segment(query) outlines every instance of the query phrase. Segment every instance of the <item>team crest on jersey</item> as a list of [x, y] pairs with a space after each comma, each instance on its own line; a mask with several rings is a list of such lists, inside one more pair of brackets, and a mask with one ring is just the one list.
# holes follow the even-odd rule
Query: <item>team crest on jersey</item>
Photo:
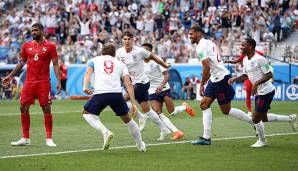
[[125, 62], [125, 57], [120, 57], [121, 60], [124, 64]]
[[29, 51], [33, 50], [32, 49], [32, 47], [28, 48]]
[[204, 56], [203, 52], [200, 52], [199, 55], [199, 59], [202, 59]]
[[136, 55], [132, 55], [133, 61], [136, 61], [137, 60], [137, 56]]
[[46, 52], [47, 48], [45, 47], [43, 47], [42, 50], [42, 52]]

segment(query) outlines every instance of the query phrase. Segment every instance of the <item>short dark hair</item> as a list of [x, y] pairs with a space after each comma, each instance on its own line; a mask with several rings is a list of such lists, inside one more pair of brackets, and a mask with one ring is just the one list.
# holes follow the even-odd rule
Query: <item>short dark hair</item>
[[204, 33], [203, 29], [198, 25], [194, 25], [192, 26], [191, 26], [190, 30], [194, 30], [192, 31]]
[[31, 26], [34, 27], [35, 27], [42, 31], [44, 31], [44, 26], [40, 23], [35, 23]]
[[116, 49], [113, 43], [105, 43], [102, 49], [102, 55], [109, 55], [115, 57], [116, 51]]
[[134, 36], [132, 30], [128, 29], [127, 29], [123, 31], [122, 38], [126, 36], [130, 37], [131, 38], [135, 37]]
[[153, 45], [151, 43], [145, 42], [147, 43], [143, 43], [142, 46], [146, 46], [150, 48], [151, 51], [153, 49]]
[[245, 41], [251, 46], [252, 46], [253, 49], [255, 49], [256, 45], [256, 41], [252, 38], [245, 38]]

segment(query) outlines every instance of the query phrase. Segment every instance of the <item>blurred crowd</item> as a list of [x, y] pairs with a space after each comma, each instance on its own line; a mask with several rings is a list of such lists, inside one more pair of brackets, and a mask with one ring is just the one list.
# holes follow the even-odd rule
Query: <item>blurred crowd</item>
[[[277, 42], [282, 41], [288, 37], [298, 26], [298, 5], [297, 0], [149, 0], [59, 0], [55, 1], [51, 0], [36, 0], [26, 4], [23, 9], [12, 8], [12, 10], [2, 12], [0, 31], [0, 61], [4, 59], [6, 63], [16, 63], [22, 43], [27, 40], [31, 40], [30, 31], [31, 25], [36, 22], [41, 22], [45, 27], [45, 31], [47, 39], [54, 41], [57, 45], [59, 55], [66, 64], [79, 64], [84, 63], [90, 58], [99, 54], [103, 43], [108, 42], [115, 42], [116, 45], [121, 46], [121, 31], [127, 28], [135, 30], [136, 45], [146, 42], [153, 43], [155, 53], [162, 57], [173, 61], [177, 63], [187, 63], [193, 57], [194, 49], [189, 40], [187, 33], [192, 24], [199, 24], [204, 29], [206, 36], [216, 42], [220, 49], [222, 56], [234, 56], [239, 54], [236, 44], [240, 42], [244, 37], [249, 36], [253, 37], [259, 45], [262, 42]], [[4, 3], [9, 1], [0, 0], [0, 10], [3, 11]]]

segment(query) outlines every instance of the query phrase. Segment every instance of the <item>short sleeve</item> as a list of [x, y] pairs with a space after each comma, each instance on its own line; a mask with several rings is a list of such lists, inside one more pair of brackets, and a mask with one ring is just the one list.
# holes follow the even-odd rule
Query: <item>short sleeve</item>
[[151, 52], [143, 48], [139, 48], [139, 52], [140, 54], [143, 59], [148, 58], [149, 58], [149, 57], [151, 54]]
[[199, 44], [196, 49], [196, 56], [200, 59], [198, 60], [202, 61], [208, 58], [207, 52], [207, 48], [202, 47], [204, 46], [199, 46]]
[[87, 66], [91, 67], [94, 71], [94, 62], [91, 60], [90, 59], [87, 63]]
[[267, 60], [263, 57], [259, 57], [258, 64], [260, 67], [263, 73], [266, 73], [264, 74], [271, 72], [270, 66]]
[[57, 59], [58, 58], [57, 49], [56, 51], [56, 46], [57, 45], [53, 44], [52, 43], [50, 53], [51, 59]]

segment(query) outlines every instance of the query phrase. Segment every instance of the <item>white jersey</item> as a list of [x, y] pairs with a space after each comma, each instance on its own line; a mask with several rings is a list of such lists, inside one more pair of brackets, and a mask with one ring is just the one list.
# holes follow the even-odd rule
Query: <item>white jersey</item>
[[210, 62], [210, 74], [211, 74], [210, 78], [212, 82], [217, 82], [222, 80], [226, 75], [230, 74], [228, 70], [225, 67], [221, 59], [221, 57], [219, 53], [218, 54], [218, 49], [216, 45], [216, 44], [209, 40], [202, 38], [201, 39], [196, 48], [196, 54], [200, 61], [202, 61], [209, 58]]
[[143, 48], [135, 46], [133, 46], [132, 51], [128, 53], [126, 51], [124, 47], [120, 48], [116, 51], [116, 57], [124, 63], [125, 63], [128, 69], [129, 74], [132, 80], [132, 82], [133, 84], [140, 83], [144, 84], [149, 82], [149, 80], [145, 73], [144, 68], [144, 59], [149, 57], [151, 54], [152, 53]]
[[94, 93], [92, 94], [113, 93], [121, 93], [122, 89], [121, 80], [123, 76], [128, 75], [128, 71], [127, 68], [122, 62], [115, 58], [111, 56], [107, 55], [102, 55], [104, 56], [98, 56], [93, 58], [89, 60], [87, 64], [88, 66], [93, 68], [94, 76], [94, 83], [93, 88], [94, 86]]
[[[267, 73], [271, 72], [271, 70], [270, 65], [269, 65], [267, 60], [262, 56], [256, 53], [255, 54], [249, 61], [248, 57], [245, 57], [243, 60], [243, 65], [244, 71], [243, 71], [248, 77], [252, 84], [259, 80]], [[275, 89], [270, 80], [269, 80], [264, 83], [259, 85], [257, 91], [257, 95], [263, 95], [267, 94], [271, 92]]]
[[[148, 89], [149, 94], [154, 94], [157, 88], [162, 84], [164, 77], [163, 72], [167, 70], [165, 68], [158, 64], [154, 61], [151, 60], [147, 63], [144, 62], [145, 68], [145, 73], [149, 79], [150, 81], [150, 86], [149, 91]], [[164, 91], [170, 89], [169, 83], [167, 82], [164, 87], [162, 91]]]

